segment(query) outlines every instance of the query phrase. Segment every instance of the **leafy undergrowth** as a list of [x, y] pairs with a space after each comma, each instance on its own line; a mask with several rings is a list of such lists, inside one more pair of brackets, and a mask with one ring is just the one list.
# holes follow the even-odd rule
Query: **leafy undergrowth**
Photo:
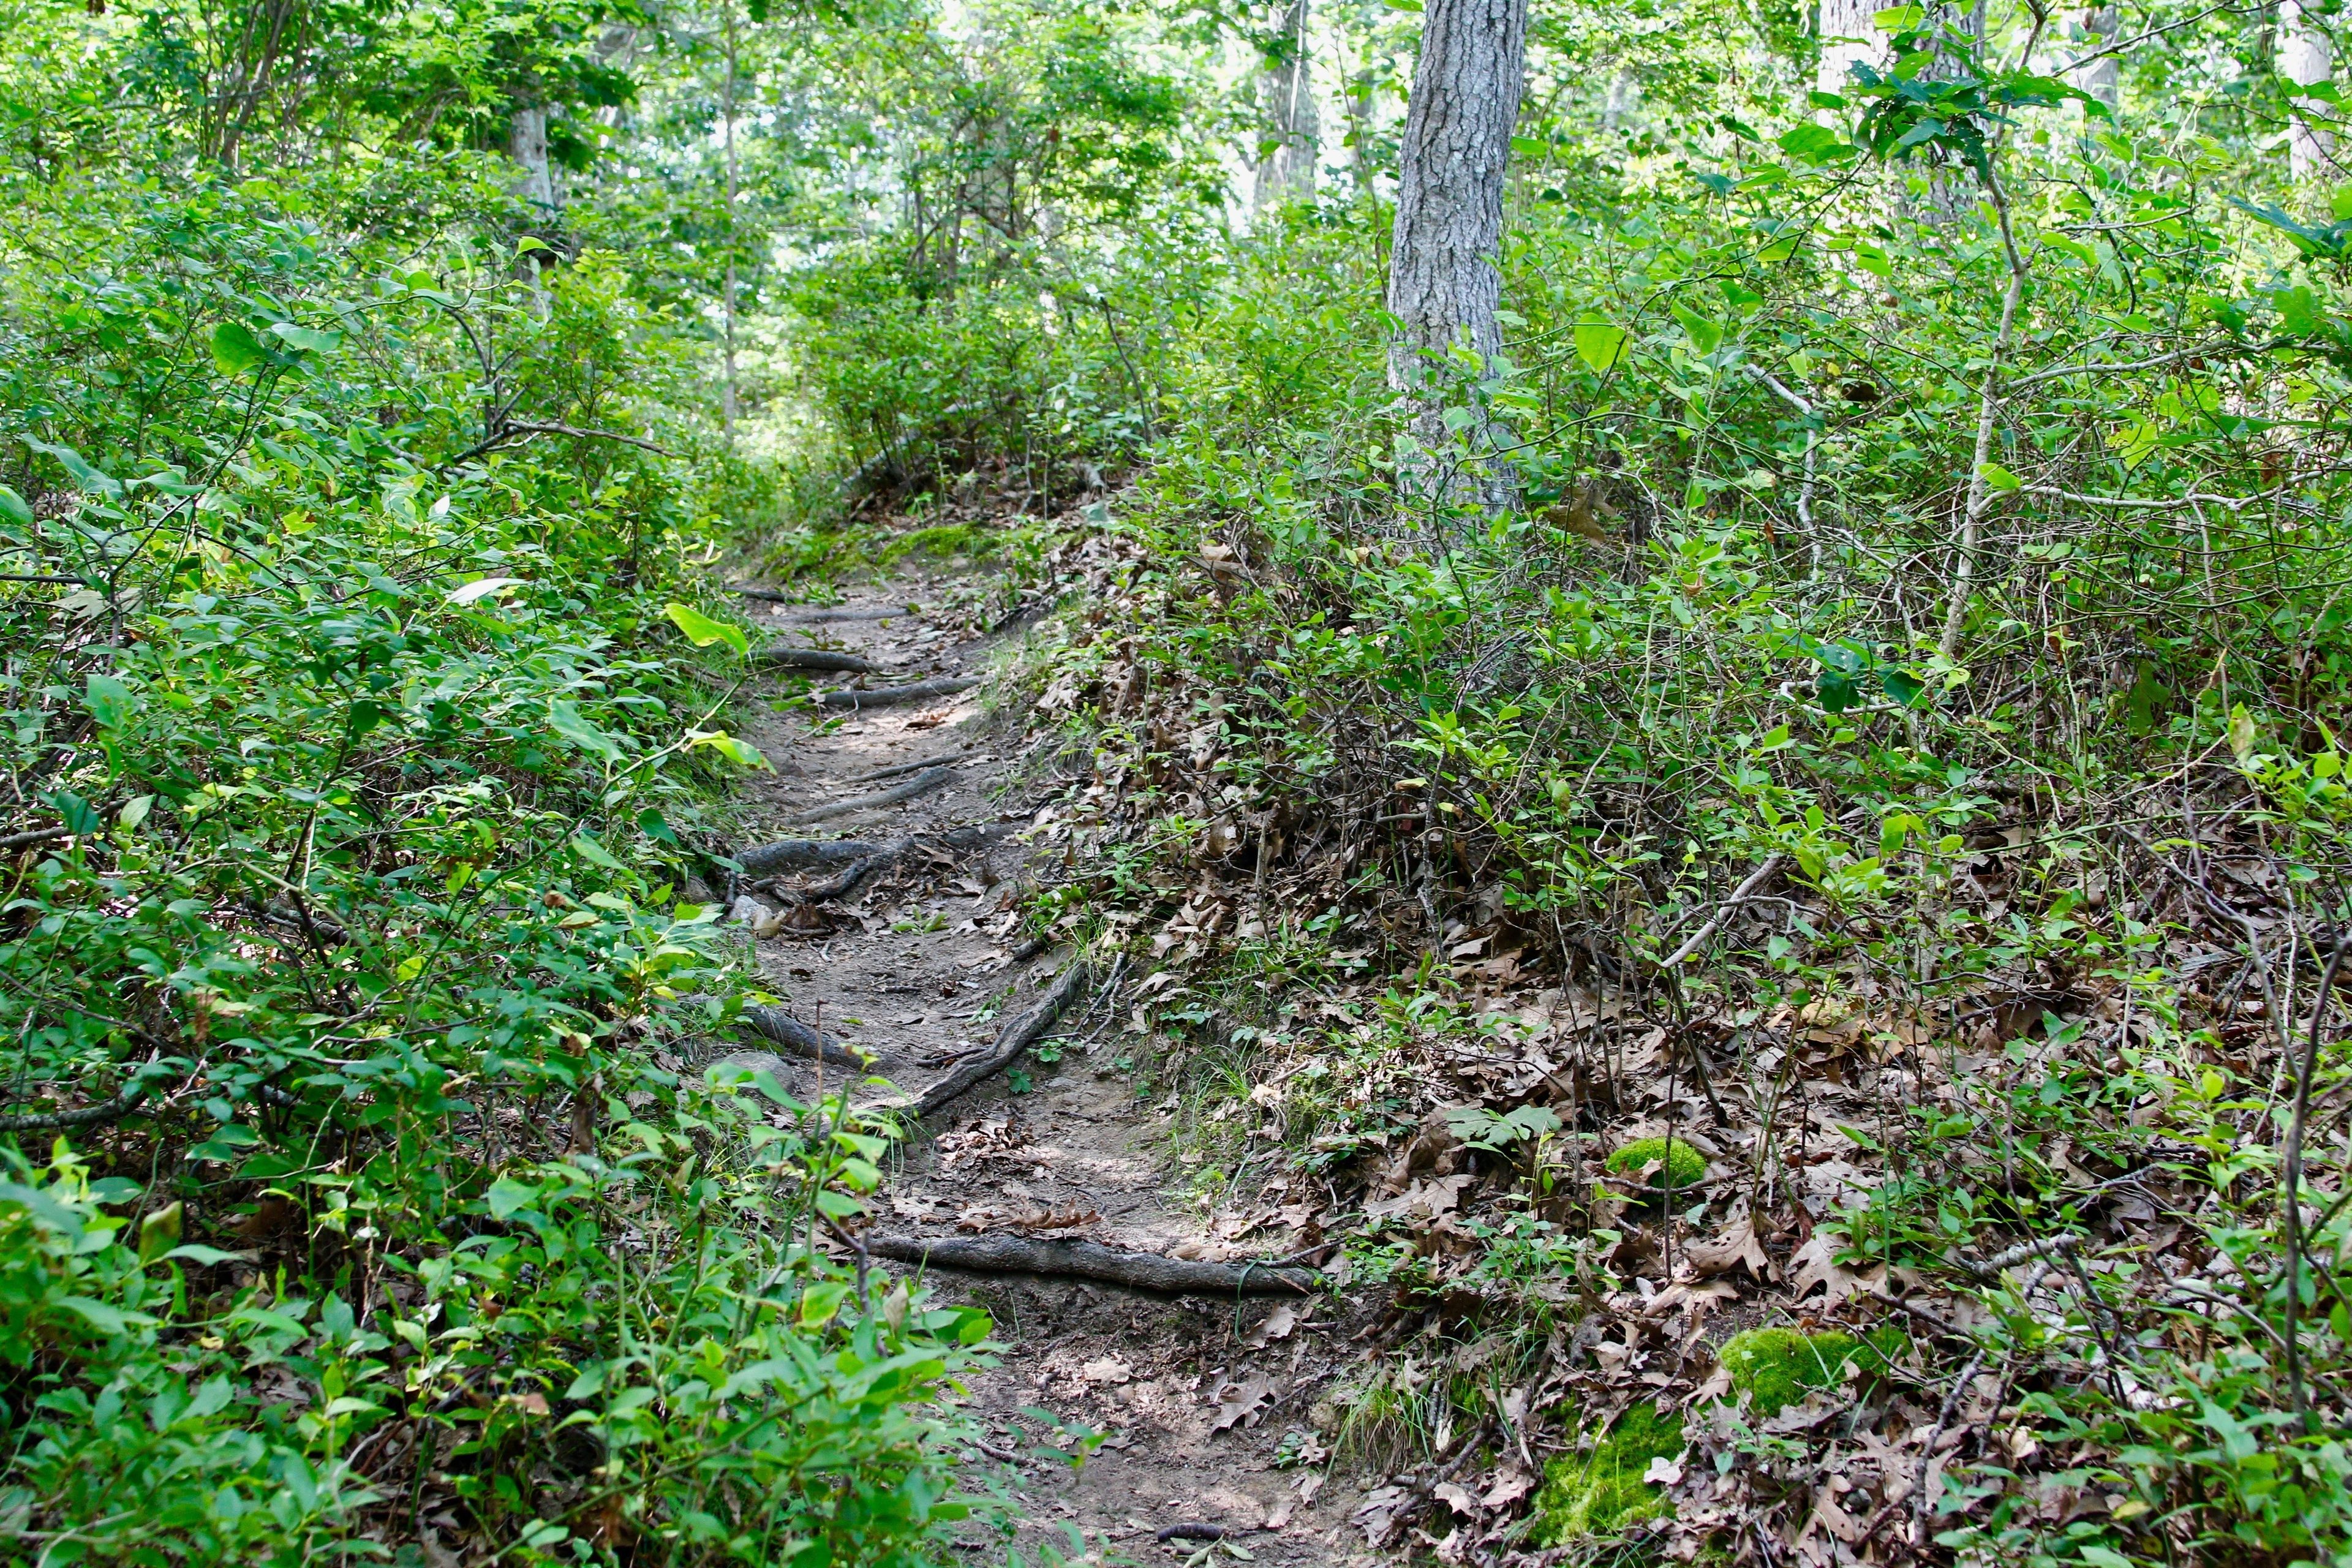
[[[5, 458], [0, 535], [26, 572], [0, 590], [5, 762], [17, 795], [0, 866], [0, 1028], [12, 1044], [0, 1159], [0, 1523], [11, 1561], [244, 1563], [343, 1560], [915, 1563], [969, 1507], [952, 1495], [940, 1394], [983, 1349], [986, 1318], [877, 1289], [828, 1252], [828, 1230], [875, 1184], [887, 1127], [759, 1085], [710, 1085], [698, 1065], [751, 982], [709, 910], [674, 899], [733, 776], [762, 761], [716, 721], [741, 677], [740, 628], [686, 603], [712, 507], [743, 475], [681, 414], [652, 451], [601, 431], [647, 427], [676, 341], [593, 252], [533, 291], [498, 250], [447, 249], [436, 267], [333, 252], [317, 231], [205, 185], [179, 198], [93, 176], [38, 189], [44, 250], [9, 257], [12, 410], [40, 409], [40, 426]], [[146, 254], [126, 282], [96, 258]]]
[[[2338, 1562], [2352, 1546], [2352, 1224], [2339, 1123], [2352, 1068], [2328, 994], [2351, 851], [2341, 580], [2346, 470], [2332, 447], [2297, 447], [2293, 531], [2252, 521], [2281, 470], [2247, 444], [2181, 442], [2162, 460], [2092, 445], [2142, 385], [2092, 371], [2126, 303], [2098, 276], [2036, 271], [2031, 374], [2084, 392], [2008, 407], [2018, 447], [1991, 480], [2017, 509], [1997, 569], [1938, 583], [1954, 654], [1894, 562], [1941, 551], [1967, 389], [1926, 376], [1838, 414], [1836, 460], [1882, 522], [1795, 551], [1786, 492], [1714, 484], [1703, 451], [1792, 452], [1786, 386], [1834, 389], [1895, 330], [1924, 363], [1984, 353], [1964, 311], [1887, 317], [1819, 253], [1779, 271], [1706, 228], [1705, 204], [1655, 197], [1592, 225], [1620, 248], [1526, 240], [1549, 265], [1521, 365], [1464, 380], [1451, 462], [1480, 464], [1483, 409], [1516, 422], [1519, 474], [1556, 461], [1578, 504], [1488, 510], [1408, 494], [1412, 452], [1391, 447], [1377, 331], [1307, 332], [1340, 306], [1260, 274], [1256, 320], [1289, 312], [1325, 358], [1315, 414], [1269, 426], [1246, 408], [1205, 410], [1105, 518], [1074, 527], [1046, 560], [1083, 593], [1041, 647], [1028, 721], [1083, 773], [1034, 830], [1071, 868], [1034, 914], [1129, 956], [1129, 1059], [1175, 1110], [1175, 1152], [1235, 1248], [1317, 1258], [1388, 1302], [1381, 1352], [1328, 1406], [1335, 1452], [1372, 1470], [1365, 1538], [1456, 1560], [1536, 1548], [1533, 1504], [1552, 1460], [1600, 1440], [1554, 1415], [1659, 1401], [1686, 1441], [1630, 1550], [1806, 1563], [1927, 1554], [2100, 1564], [2206, 1557]], [[2260, 296], [2152, 341], [2230, 343], [2236, 395], [2276, 405], [2339, 374], [2303, 340], [2252, 331]], [[2057, 225], [2063, 200], [2022, 214], [1976, 213], [1958, 249], [1926, 228], [1886, 261], [1889, 299], [1998, 292], [1994, 220]], [[1720, 1347], [1756, 1328], [1790, 1330], [1838, 1366], [1795, 1398], [1735, 1378]], [[2159, 261], [2179, 289], [2228, 288], [2210, 210], [2167, 207], [2195, 244]], [[1597, 323], [1652, 286], [1685, 300], [1637, 331]], [[2158, 521], [2222, 495], [2195, 551]]]

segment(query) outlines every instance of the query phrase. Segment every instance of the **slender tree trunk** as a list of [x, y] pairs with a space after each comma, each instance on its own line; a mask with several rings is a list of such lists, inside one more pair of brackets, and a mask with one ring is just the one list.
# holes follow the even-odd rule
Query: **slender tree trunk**
[[[538, 210], [525, 234], [551, 244], [559, 209], [547, 143], [547, 111], [543, 105], [526, 105], [511, 110], [509, 153], [518, 166], [516, 195]], [[534, 251], [525, 257], [522, 264], [532, 289], [534, 302], [542, 320], [548, 311], [540, 256]]]
[[1820, 0], [1819, 23], [1821, 54], [1816, 80], [1817, 89], [1843, 95], [1853, 88], [1852, 67], [1858, 62], [1875, 61], [1882, 47], [1874, 19], [1877, 5], [1874, 0]]
[[727, 253], [723, 288], [724, 355], [721, 411], [722, 431], [730, 435], [739, 414], [737, 352], [737, 305], [738, 292], [737, 211], [739, 171], [735, 135], [735, 121], [738, 85], [737, 35], [733, 5], [724, 6], [726, 68], [723, 114]]
[[541, 105], [517, 107], [510, 115], [509, 153], [518, 167], [517, 195], [539, 210], [541, 223], [551, 223], [558, 208], [548, 150], [547, 132], [547, 110]]
[[1253, 205], [1255, 213], [1287, 200], [1311, 200], [1315, 195], [1319, 152], [1319, 124], [1311, 80], [1312, 56], [1309, 31], [1309, 0], [1290, 0], [1278, 19], [1284, 42], [1276, 67], [1261, 73], [1260, 85], [1278, 142], [1256, 170]]
[[[2305, 0], [2280, 0], [2277, 70], [2295, 89], [2327, 80], [2332, 72], [2332, 44], [2329, 36], [2311, 21]], [[2331, 132], [2327, 128], [2332, 117], [2327, 104], [2291, 92], [2289, 141], [2290, 172], [2298, 182], [2326, 174], [2333, 165]]]
[[[2114, 54], [2105, 54], [2090, 60], [2082, 70], [2083, 89], [2113, 111], [2120, 109], [2120, 58]], [[2120, 12], [2115, 5], [2088, 8], [2082, 15], [2082, 26], [2088, 38], [2090, 51], [2094, 53], [2113, 44], [2120, 27]]]
[[1427, 387], [1429, 365], [1463, 340], [1485, 362], [1499, 353], [1499, 258], [1506, 167], [1524, 86], [1527, 0], [1429, 0], [1402, 138], [1388, 305], [1402, 325], [1390, 352], [1390, 384], [1416, 405], [1415, 430], [1428, 447], [1443, 437], [1442, 398]]
[[1639, 77], [1631, 64], [1621, 64], [1612, 77], [1604, 100], [1601, 120], [1603, 130], [1613, 132], [1622, 130], [1627, 118], [1639, 104]]

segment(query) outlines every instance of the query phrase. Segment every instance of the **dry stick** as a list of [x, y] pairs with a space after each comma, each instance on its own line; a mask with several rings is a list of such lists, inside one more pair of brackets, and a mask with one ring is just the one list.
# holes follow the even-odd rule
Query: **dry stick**
[[1785, 856], [1777, 853], [1771, 856], [1742, 882], [1701, 928], [1656, 965], [1659, 969], [1670, 972], [1702, 948], [1733, 913], [1757, 891], [1784, 863]]
[[935, 1266], [978, 1273], [1023, 1273], [1089, 1279], [1168, 1294], [1228, 1297], [1245, 1294], [1306, 1295], [1312, 1292], [1320, 1276], [1307, 1269], [1172, 1258], [1156, 1254], [1124, 1252], [1087, 1241], [1042, 1241], [1008, 1235], [937, 1239], [898, 1237], [869, 1238], [869, 1254], [920, 1267]]
[[2316, 1417], [2308, 1404], [2304, 1384], [2299, 1345], [2300, 1272], [2302, 1239], [2299, 1197], [2305, 1124], [2321, 1034], [2337, 970], [2346, 952], [2347, 942], [2339, 936], [2331, 952], [2321, 978], [2306, 1043], [2298, 1066], [2296, 1093], [2288, 1131], [2283, 1171], [2283, 1215], [2289, 1254], [2284, 1316], [2284, 1337], [2291, 1396], [2307, 1436], [2317, 1436]]
[[1086, 985], [1089, 976], [1087, 963], [1075, 960], [1028, 1010], [1004, 1027], [989, 1055], [962, 1066], [924, 1092], [914, 1107], [916, 1120], [928, 1118], [978, 1083], [1010, 1066], [1024, 1051], [1048, 1029]]
[[755, 651], [750, 657], [751, 663], [761, 668], [848, 673], [878, 673], [885, 668], [859, 656], [829, 650], [777, 647]]
[[946, 785], [954, 779], [954, 769], [939, 765], [889, 789], [809, 808], [792, 815], [784, 820], [791, 825], [804, 825], [865, 810], [883, 808], [904, 802]]
[[1925, 1536], [1934, 1499], [1929, 1496], [1929, 1480], [1937, 1446], [1958, 1407], [1958, 1402], [1985, 1361], [1985, 1352], [1979, 1350], [1966, 1366], [1948, 1392], [1923, 1451], [1919, 1481], [1914, 1496], [1916, 1526], [1915, 1539]]
[[2016, 247], [2006, 195], [1988, 167], [1980, 178], [1995, 213], [2010, 274], [2004, 293], [1999, 329], [1981, 386], [1978, 425], [1949, 603], [1938, 650], [1947, 662], [1956, 659], [1963, 628], [1984, 517], [1992, 493], [1985, 475], [2000, 399], [2001, 374], [2010, 348], [2027, 270]]
[[77, 1128], [116, 1121], [133, 1111], [148, 1094], [144, 1080], [134, 1079], [112, 1099], [98, 1105], [69, 1111], [22, 1114], [0, 1118], [0, 1133]]
[[7, 852], [36, 846], [70, 837], [68, 829], [61, 826], [37, 829], [0, 837], [0, 852]]
[[896, 764], [852, 776], [842, 782], [854, 784], [872, 783], [918, 773], [934, 766], [954, 768], [961, 765], [961, 760], [952, 760], [943, 763], [932, 759]]
[[824, 692], [817, 700], [823, 707], [855, 710], [866, 708], [898, 705], [967, 691], [982, 684], [976, 677], [954, 677], [931, 679], [897, 687], [864, 690], [839, 689]]

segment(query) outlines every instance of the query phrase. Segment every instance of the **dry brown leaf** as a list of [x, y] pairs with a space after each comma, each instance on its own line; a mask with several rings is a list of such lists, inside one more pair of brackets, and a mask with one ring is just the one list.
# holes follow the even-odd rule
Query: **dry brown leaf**
[[1440, 1483], [1432, 1493], [1435, 1500], [1444, 1504], [1456, 1514], [1465, 1518], [1476, 1518], [1480, 1508], [1479, 1500], [1459, 1484], [1449, 1481]]
[[1236, 1426], [1254, 1426], [1263, 1415], [1263, 1408], [1273, 1397], [1272, 1379], [1261, 1376], [1238, 1384], [1229, 1384], [1220, 1391], [1216, 1414], [1211, 1427], [1212, 1433], [1225, 1431]]
[[1080, 1368], [1080, 1376], [1089, 1384], [1104, 1385], [1122, 1384], [1132, 1381], [1133, 1366], [1115, 1356], [1108, 1356], [1087, 1363]]
[[1500, 1472], [1490, 1486], [1481, 1500], [1486, 1508], [1492, 1510], [1504, 1508], [1528, 1495], [1534, 1488], [1534, 1479], [1522, 1469], [1513, 1468]]
[[1834, 1261], [1835, 1241], [1826, 1232], [1818, 1232], [1790, 1258], [1793, 1295], [1801, 1300], [1817, 1285], [1823, 1287], [1827, 1302], [1833, 1303], [1864, 1292], [1884, 1292], [1885, 1279], [1885, 1265], [1860, 1274]]
[[1694, 1270], [1705, 1277], [1722, 1274], [1743, 1266], [1759, 1281], [1769, 1280], [1772, 1271], [1771, 1261], [1756, 1235], [1751, 1213], [1742, 1203], [1717, 1233], [1707, 1241], [1690, 1243], [1684, 1251]]
[[1244, 1346], [1254, 1349], [1262, 1349], [1271, 1342], [1287, 1338], [1295, 1331], [1303, 1315], [1289, 1302], [1276, 1304], [1270, 1313], [1244, 1338]]

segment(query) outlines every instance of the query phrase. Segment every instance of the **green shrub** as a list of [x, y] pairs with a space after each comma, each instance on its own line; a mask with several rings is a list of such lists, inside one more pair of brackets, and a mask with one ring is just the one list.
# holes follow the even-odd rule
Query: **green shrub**
[[1643, 1479], [1653, 1458], [1675, 1457], [1685, 1447], [1679, 1420], [1659, 1410], [1654, 1404], [1639, 1404], [1627, 1410], [1588, 1455], [1565, 1455], [1546, 1467], [1545, 1482], [1536, 1500], [1533, 1538], [1538, 1545], [1556, 1546], [1586, 1535], [1614, 1534], [1664, 1512], [1664, 1493]]
[[1786, 1327], [1765, 1327], [1745, 1331], [1726, 1342], [1717, 1356], [1730, 1375], [1735, 1391], [1748, 1395], [1753, 1412], [1768, 1418], [1801, 1399], [1809, 1391], [1833, 1387], [1843, 1380], [1850, 1364], [1859, 1363], [1866, 1371], [1883, 1369], [1902, 1353], [1908, 1342], [1899, 1331], [1884, 1327], [1861, 1337], [1840, 1331], [1808, 1332]]
[[1633, 1176], [1654, 1162], [1663, 1162], [1663, 1168], [1651, 1176], [1649, 1185], [1662, 1193], [1685, 1191], [1706, 1179], [1706, 1160], [1688, 1142], [1660, 1137], [1635, 1140], [1615, 1150], [1606, 1160], [1606, 1168], [1613, 1173]]

